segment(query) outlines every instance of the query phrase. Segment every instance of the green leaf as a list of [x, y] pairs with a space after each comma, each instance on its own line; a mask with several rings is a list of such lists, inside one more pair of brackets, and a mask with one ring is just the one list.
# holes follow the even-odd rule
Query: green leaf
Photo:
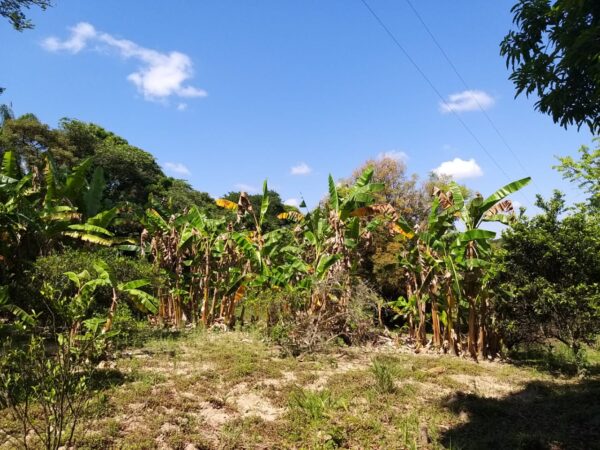
[[65, 272], [64, 274], [74, 283], [78, 290], [81, 286], [81, 284], [79, 276], [74, 272]]
[[46, 163], [44, 169], [44, 176], [46, 184], [46, 193], [44, 199], [44, 204], [49, 205], [54, 201], [58, 200], [58, 189], [57, 170], [53, 159], [48, 152], [45, 156]]
[[374, 171], [374, 167], [368, 167], [368, 168], [364, 170], [360, 177], [356, 180], [355, 186], [359, 188], [362, 187], [366, 186], [371, 180], [373, 176]]
[[16, 179], [18, 175], [18, 167], [16, 155], [13, 151], [6, 151], [3, 156], [2, 161], [2, 167], [1, 172], [3, 176], [9, 177], [13, 179]]
[[267, 180], [264, 180], [263, 185], [263, 193], [261, 203], [260, 217], [259, 224], [262, 225], [264, 218], [265, 217], [269, 207], [270, 201], [270, 199], [268, 193]]
[[460, 187], [456, 182], [452, 181], [449, 185], [449, 190], [452, 194], [453, 206], [452, 210], [461, 210], [464, 205], [464, 197], [462, 191]]
[[337, 212], [339, 211], [339, 197], [337, 189], [333, 178], [331, 174], [329, 174], [328, 181], [329, 188], [329, 192], [330, 200], [329, 198], [330, 205], [333, 210]]
[[119, 289], [124, 291], [138, 288], [149, 285], [151, 283], [147, 280], [143, 279], [136, 279], [138, 280], [133, 280], [128, 282], [119, 284]]
[[315, 274], [320, 280], [326, 275], [329, 268], [335, 264], [341, 257], [338, 253], [333, 255], [327, 255], [321, 258], [317, 266]]
[[138, 245], [132, 244], [122, 244], [124, 245], [120, 245], [116, 246], [116, 248], [123, 251], [127, 251], [136, 252], [140, 250], [140, 248]]
[[83, 231], [89, 233], [93, 233], [102, 235], [110, 237], [114, 236], [114, 234], [105, 228], [87, 223], [83, 224], [75, 224], [69, 225], [69, 230]]
[[108, 239], [95, 235], [81, 232], [77, 231], [65, 231], [63, 234], [72, 238], [91, 243], [108, 247], [112, 246], [113, 242], [112, 240]]
[[66, 179], [64, 188], [62, 194], [66, 197], [70, 199], [74, 199], [80, 195], [84, 188], [86, 181], [86, 176], [88, 171], [91, 166], [92, 162], [92, 158], [87, 158], [73, 169]]
[[104, 172], [102, 167], [95, 167], [92, 178], [87, 190], [83, 194], [83, 200], [85, 212], [87, 216], [94, 216], [101, 210], [101, 202], [106, 184], [104, 176]]
[[117, 207], [115, 207], [110, 209], [103, 211], [89, 218], [85, 223], [103, 228], [108, 227], [111, 223], [117, 216], [119, 211]]
[[169, 227], [167, 222], [163, 218], [155, 209], [150, 208], [146, 210], [146, 216], [147, 222], [151, 225], [156, 229], [163, 231], [168, 231]]
[[141, 304], [136, 306], [142, 306], [146, 310], [153, 314], [156, 314], [158, 310], [158, 300], [153, 296], [144, 291], [136, 289], [131, 289], [126, 292]]
[[462, 242], [467, 242], [477, 240], [486, 240], [495, 238], [496, 232], [480, 229], [472, 229], [474, 230], [469, 230], [459, 234], [459, 240]]
[[508, 184], [499, 189], [483, 201], [480, 207], [481, 214], [482, 214], [507, 196], [521, 189], [525, 186], [531, 182], [531, 177], [527, 177]]

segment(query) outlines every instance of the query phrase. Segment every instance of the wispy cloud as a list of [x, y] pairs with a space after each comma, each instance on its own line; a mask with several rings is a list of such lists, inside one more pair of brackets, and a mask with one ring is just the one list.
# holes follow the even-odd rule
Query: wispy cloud
[[312, 172], [312, 168], [307, 165], [307, 164], [303, 162], [293, 167], [292, 167], [290, 171], [291, 175], [307, 175], [311, 173]]
[[71, 33], [69, 37], [63, 40], [56, 37], [48, 37], [42, 42], [42, 46], [50, 52], [66, 51], [77, 54], [92, 44], [96, 44], [93, 49], [99, 51], [110, 49], [115, 50], [122, 58], [135, 60], [140, 64], [137, 70], [127, 76], [128, 80], [135, 85], [140, 93], [148, 100], [164, 100], [172, 96], [183, 98], [205, 97], [207, 92], [186, 83], [193, 77], [193, 64], [189, 56], [183, 53], [175, 51], [165, 53], [143, 47], [129, 40], [117, 38], [107, 33], [96, 30], [94, 26], [83, 21], [70, 29]]
[[378, 154], [377, 159], [379, 160], [388, 159], [392, 159], [401, 162], [405, 162], [408, 160], [408, 156], [405, 152], [401, 151], [393, 150], [392, 151], [382, 152]]
[[299, 207], [300, 203], [300, 200], [296, 198], [290, 198], [286, 200], [285, 199], [284, 204], [290, 206]]
[[185, 165], [181, 163], [169, 162], [165, 162], [164, 167], [166, 171], [177, 175], [183, 176], [187, 176], [192, 175], [190, 171]]
[[256, 186], [255, 186], [243, 183], [236, 183], [234, 186], [235, 189], [246, 192], [250, 194], [254, 194], [259, 192], [261, 190]]
[[483, 172], [481, 168], [473, 158], [466, 160], [459, 158], [452, 159], [454, 160], [444, 162], [432, 171], [438, 175], [448, 175], [455, 179], [461, 179], [479, 177], [483, 175]]
[[495, 100], [492, 96], [485, 92], [480, 90], [467, 90], [457, 93], [451, 94], [445, 102], [440, 102], [439, 106], [441, 113], [459, 112], [476, 111], [481, 109], [485, 110], [490, 108], [495, 104]]
[[185, 111], [187, 109], [188, 105], [185, 103], [179, 103], [177, 106], [177, 110], [181, 111]]

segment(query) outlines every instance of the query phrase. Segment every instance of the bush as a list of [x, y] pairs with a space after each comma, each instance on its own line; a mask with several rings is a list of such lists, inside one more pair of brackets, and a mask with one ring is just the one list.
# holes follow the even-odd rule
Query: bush
[[28, 344], [13, 345], [6, 341], [0, 351], [0, 408], [8, 408], [18, 426], [7, 432], [13, 441], [20, 442], [24, 448], [38, 448], [40, 444], [43, 448], [56, 450], [63, 445], [70, 446], [74, 440], [77, 428], [87, 412], [94, 394], [91, 383], [94, 371], [93, 362], [97, 353], [104, 345], [104, 339], [97, 334], [89, 333], [72, 340], [67, 334], [58, 334], [55, 341], [47, 341], [38, 336], [32, 336]]
[[[102, 259], [112, 270], [117, 282], [125, 282], [137, 279], [146, 279], [151, 281], [151, 290], [156, 291], [163, 283], [164, 277], [148, 262], [140, 258], [125, 256], [116, 249], [104, 248], [91, 250], [79, 249], [67, 249], [62, 252], [38, 258], [32, 265], [31, 270], [25, 275], [26, 281], [23, 285], [25, 290], [18, 293], [17, 297], [23, 309], [40, 311], [40, 305], [45, 305], [45, 309], [41, 310], [42, 314], [52, 313], [42, 317], [47, 322], [52, 315], [55, 327], [62, 325], [65, 319], [58, 309], [44, 301], [43, 296], [39, 294], [50, 288], [58, 293], [57, 295], [69, 296], [74, 294], [75, 288], [64, 273], [70, 271], [79, 273], [85, 270], [94, 273], [93, 265]], [[112, 300], [112, 291], [107, 287], [97, 289], [95, 293], [95, 306], [100, 313], [104, 315]]]
[[[298, 304], [309, 305], [310, 295], [321, 299], [319, 308], [313, 310], [297, 309], [289, 313], [270, 311], [269, 335], [291, 355], [296, 356], [305, 352], [312, 352], [320, 350], [332, 343], [342, 343], [346, 345], [357, 345], [376, 339], [375, 324], [376, 313], [379, 297], [365, 284], [359, 281], [346, 292], [346, 288], [335, 279], [321, 281], [313, 287], [311, 292], [303, 293], [306, 299]], [[347, 303], [342, 303], [341, 297], [347, 297]], [[285, 302], [275, 302], [274, 305], [285, 305]]]
[[509, 348], [521, 343], [543, 342], [551, 338], [561, 341], [571, 349], [575, 358], [583, 365], [584, 357], [581, 351], [583, 343], [592, 344], [600, 330], [600, 238], [600, 222], [598, 214], [582, 209], [565, 216], [566, 211], [563, 195], [556, 191], [552, 199], [545, 201], [538, 197], [537, 205], [544, 213], [530, 219], [524, 218], [503, 236], [503, 249], [499, 263], [501, 268], [494, 291], [498, 294], [493, 305], [497, 326]]

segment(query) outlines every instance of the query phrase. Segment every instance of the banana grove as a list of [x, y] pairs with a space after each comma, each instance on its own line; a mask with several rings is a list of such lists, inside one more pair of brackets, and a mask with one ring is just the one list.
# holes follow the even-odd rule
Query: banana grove
[[[67, 275], [77, 288], [74, 298], [84, 298], [90, 284], [109, 287], [114, 294], [102, 329], [110, 330], [118, 299], [125, 298], [142, 312], [155, 315], [163, 324], [180, 327], [187, 323], [231, 328], [244, 323], [247, 305], [272, 293], [289, 300], [281, 305], [287, 315], [316, 315], [325, 310], [345, 313], [361, 274], [366, 252], [375, 233], [386, 233], [402, 242], [394, 264], [403, 271], [403, 295], [385, 305], [401, 317], [409, 338], [417, 348], [430, 345], [442, 351], [479, 357], [494, 357], [500, 349], [500, 338], [494, 328], [490, 307], [494, 294], [489, 287], [491, 245], [497, 234], [482, 227], [488, 222], [509, 224], [516, 218], [511, 201], [505, 198], [530, 182], [529, 177], [506, 185], [485, 199], [479, 195], [466, 199], [459, 185], [451, 181], [445, 189], [433, 188], [427, 220], [409, 224], [390, 203], [377, 203], [384, 185], [373, 181], [373, 167], [367, 168], [353, 183], [337, 184], [330, 174], [328, 181], [328, 197], [317, 207], [309, 211], [303, 201], [299, 208], [288, 206], [278, 216], [280, 227], [264, 226], [272, 204], [266, 180], [257, 206], [243, 191], [236, 202], [222, 198], [215, 201], [222, 214], [214, 215], [195, 205], [178, 212], [150, 199], [146, 209], [124, 202], [110, 204], [102, 197], [107, 187], [102, 168], [94, 168], [92, 159], [84, 159], [71, 169], [57, 167], [50, 154], [43, 155], [38, 165], [25, 172], [15, 153], [5, 151], [0, 174], [0, 253], [3, 285], [9, 289], [15, 273], [22, 270], [24, 262], [66, 247], [112, 247], [129, 256], [149, 261], [165, 282], [153, 287], [147, 280], [117, 281], [106, 265], [98, 264], [96, 279], [86, 272], [71, 272]], [[4, 310], [17, 311], [19, 306], [5, 297]], [[335, 280], [336, 290], [320, 289], [324, 282]], [[82, 313], [76, 327], [85, 319]]]

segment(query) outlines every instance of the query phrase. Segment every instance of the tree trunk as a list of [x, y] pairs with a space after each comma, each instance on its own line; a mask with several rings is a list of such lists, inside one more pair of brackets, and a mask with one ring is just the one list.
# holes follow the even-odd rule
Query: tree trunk
[[469, 307], [468, 330], [468, 339], [467, 344], [469, 353], [473, 359], [477, 360], [477, 318], [476, 307], [474, 303], [474, 299], [469, 298]]

